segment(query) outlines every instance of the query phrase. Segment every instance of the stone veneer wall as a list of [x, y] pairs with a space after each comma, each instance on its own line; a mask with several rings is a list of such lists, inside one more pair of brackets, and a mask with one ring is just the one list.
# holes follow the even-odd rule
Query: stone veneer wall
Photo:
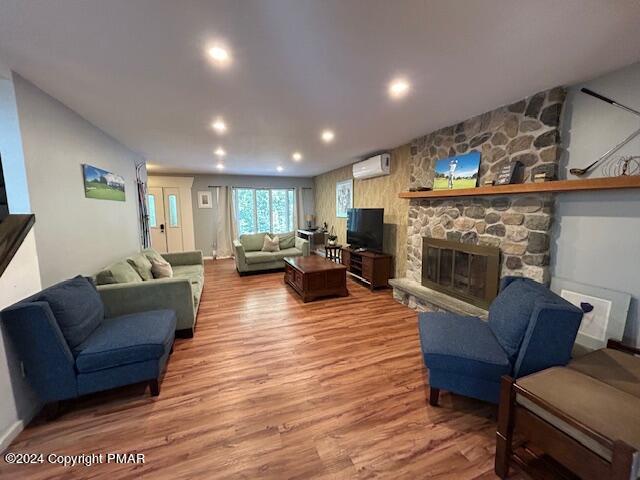
[[[545, 283], [549, 278], [549, 232], [552, 220], [553, 206], [552, 196], [547, 193], [524, 196], [471, 197], [429, 200], [412, 200], [409, 207], [407, 241], [407, 278], [421, 283], [422, 253], [422, 238], [426, 236], [475, 244], [497, 245], [502, 251], [502, 275], [520, 275]], [[524, 182], [531, 182], [532, 174], [542, 171], [557, 172], [561, 150], [558, 126], [566, 93], [563, 88], [556, 88], [532, 96], [513, 104], [475, 117], [456, 125], [444, 128], [414, 140], [411, 145], [410, 187], [432, 186], [435, 160], [472, 151], [482, 152], [479, 179], [480, 185], [512, 160], [521, 161], [525, 167]]]

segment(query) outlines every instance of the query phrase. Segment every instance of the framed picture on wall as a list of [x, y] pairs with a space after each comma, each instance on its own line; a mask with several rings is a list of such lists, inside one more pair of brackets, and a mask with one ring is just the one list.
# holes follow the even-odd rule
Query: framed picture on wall
[[353, 178], [348, 180], [342, 181], [336, 183], [336, 216], [340, 218], [346, 218], [348, 209], [353, 208]]
[[198, 194], [198, 208], [209, 208], [207, 209], [213, 208], [212, 203], [212, 195], [211, 191], [199, 191]]
[[87, 164], [82, 164], [83, 169], [85, 196], [87, 198], [103, 200], [122, 201], [123, 203], [126, 199], [125, 194], [125, 179], [121, 176]]

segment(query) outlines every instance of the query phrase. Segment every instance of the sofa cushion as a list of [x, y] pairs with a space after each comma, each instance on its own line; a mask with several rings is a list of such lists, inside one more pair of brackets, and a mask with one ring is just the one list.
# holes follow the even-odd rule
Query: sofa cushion
[[295, 232], [291, 232], [287, 233], [281, 234], [279, 236], [279, 244], [280, 250], [289, 249], [295, 247]]
[[507, 356], [492, 333], [487, 323], [479, 318], [462, 316], [448, 313], [432, 312], [419, 314], [419, 327], [421, 347], [426, 365], [429, 369], [436, 369], [448, 371], [462, 375], [478, 377], [497, 382], [502, 375], [510, 373], [511, 365]]
[[145, 255], [150, 261], [153, 259], [160, 261], [164, 260], [164, 259], [161, 254], [154, 249], [150, 247], [145, 249], [141, 252], [141, 253]]
[[201, 265], [185, 265], [183, 266], [177, 266], [173, 267], [173, 276], [177, 278], [189, 278], [196, 277], [196, 278], [204, 276], [204, 267]]
[[261, 251], [264, 241], [264, 237], [267, 233], [258, 233], [254, 234], [248, 234], [240, 235], [239, 240], [243, 247], [246, 253], [247, 252]]
[[[554, 367], [518, 379], [516, 383], [534, 395], [542, 399], [557, 410], [610, 439], [624, 441], [636, 449], [640, 449], [640, 405], [636, 397], [571, 368], [561, 367]], [[555, 426], [596, 452], [600, 453], [580, 436], [575, 435], [575, 429], [566, 429], [567, 424], [559, 419], [555, 420], [548, 410], [536, 409], [534, 403], [526, 400], [525, 396], [517, 396], [517, 402], [530, 409]], [[607, 456], [606, 451], [600, 454]]]
[[636, 356], [617, 350], [605, 348], [595, 351], [571, 361], [568, 366], [573, 369], [582, 373], [590, 376], [617, 389], [630, 394], [640, 399], [640, 358]]
[[100, 325], [104, 318], [104, 305], [93, 283], [88, 279], [80, 276], [74, 278], [55, 285], [46, 289], [36, 296], [32, 297], [32, 301], [44, 301], [48, 303], [67, 343], [72, 350], [86, 340]]
[[281, 260], [285, 257], [300, 256], [304, 255], [302, 251], [296, 248], [287, 248], [275, 253], [275, 256], [277, 260]]
[[499, 294], [490, 305], [488, 322], [492, 332], [510, 359], [514, 360], [517, 355], [537, 301], [547, 298], [550, 292], [545, 286], [526, 279], [513, 279]]
[[171, 348], [176, 325], [176, 316], [173, 310], [155, 310], [106, 319], [102, 323], [77, 349], [76, 364], [77, 370], [82, 373], [87, 373], [160, 358]]
[[134, 269], [126, 260], [122, 260], [104, 268], [103, 270], [96, 275], [96, 282], [98, 285], [142, 282], [143, 281], [139, 274]]
[[252, 264], [265, 263], [277, 261], [276, 253], [272, 252], [253, 251], [245, 253], [245, 259], [247, 264]]
[[140, 253], [130, 257], [126, 260], [134, 269], [144, 281], [150, 280], [154, 278], [152, 272], [152, 264], [144, 253]]

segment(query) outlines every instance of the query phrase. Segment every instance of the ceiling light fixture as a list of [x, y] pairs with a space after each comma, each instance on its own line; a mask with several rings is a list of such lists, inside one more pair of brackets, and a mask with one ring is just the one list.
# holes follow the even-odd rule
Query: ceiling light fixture
[[294, 161], [298, 161], [302, 160], [302, 155], [301, 153], [296, 151], [292, 155], [292, 157]]
[[224, 168], [224, 164], [220, 162], [216, 165], [216, 168], [219, 170], [223, 170]]
[[217, 133], [222, 134], [226, 132], [227, 128], [227, 127], [224, 121], [220, 119], [216, 119], [212, 124], [212, 127]]
[[399, 78], [394, 80], [390, 82], [388, 89], [389, 95], [393, 98], [398, 99], [403, 97], [409, 92], [410, 88], [410, 84], [404, 79]]
[[218, 147], [214, 152], [216, 155], [221, 157], [226, 155], [226, 153], [224, 149], [220, 147]]
[[231, 57], [229, 51], [225, 48], [219, 45], [217, 45], [208, 49], [208, 55], [214, 62], [220, 66], [225, 66], [231, 61]]
[[334, 131], [330, 130], [324, 130], [321, 134], [322, 139], [325, 143], [329, 143], [333, 141], [335, 137]]
[[281, 166], [277, 166], [276, 170], [279, 172], [281, 172], [285, 169]]

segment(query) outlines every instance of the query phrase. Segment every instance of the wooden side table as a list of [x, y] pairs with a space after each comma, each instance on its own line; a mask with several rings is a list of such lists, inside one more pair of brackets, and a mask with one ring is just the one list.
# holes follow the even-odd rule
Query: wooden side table
[[341, 258], [342, 246], [337, 244], [335, 245], [325, 245], [326, 258], [333, 261], [337, 263], [341, 263]]

